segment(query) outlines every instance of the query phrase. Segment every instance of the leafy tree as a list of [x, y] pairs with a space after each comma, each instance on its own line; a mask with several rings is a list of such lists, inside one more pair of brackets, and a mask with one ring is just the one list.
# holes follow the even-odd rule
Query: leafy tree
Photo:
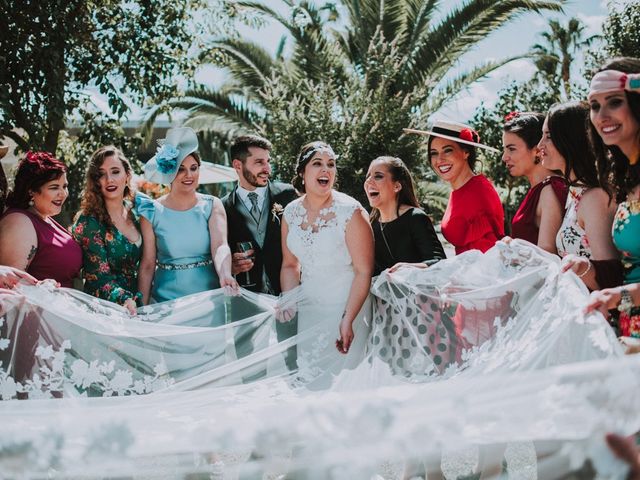
[[136, 153], [142, 142], [141, 135], [127, 136], [120, 122], [103, 114], [90, 112], [82, 109], [81, 127], [78, 133], [73, 136], [66, 130], [61, 131], [58, 147], [58, 156], [68, 165], [69, 198], [65, 202], [61, 220], [62, 224], [69, 224], [72, 220], [73, 215], [78, 211], [85, 177], [86, 166], [94, 151], [105, 145], [114, 145], [120, 149], [130, 161], [134, 170], [141, 171], [141, 166], [137, 161]]
[[404, 136], [401, 128], [410, 126], [425, 127], [427, 117], [468, 86], [511, 59], [486, 62], [461, 73], [455, 73], [459, 58], [494, 31], [521, 13], [561, 9], [562, 1], [515, 1], [469, 0], [441, 15], [439, 10], [444, 3], [437, 0], [343, 0], [339, 2], [349, 15], [335, 23], [337, 8], [324, 10], [307, 1], [281, 0], [288, 14], [273, 8], [272, 3], [242, 0], [232, 3], [237, 11], [252, 11], [280, 24], [285, 28], [291, 41], [291, 54], [284, 58], [282, 49], [273, 57], [259, 44], [238, 38], [224, 38], [211, 44], [205, 58], [222, 59], [229, 73], [229, 81], [219, 89], [196, 88], [149, 111], [147, 128], [164, 109], [181, 109], [189, 112], [188, 123], [196, 128], [224, 132], [231, 130], [248, 130], [266, 134], [274, 141], [277, 166], [283, 179], [290, 178], [294, 158], [300, 145], [316, 138], [327, 140], [343, 155], [342, 190], [361, 198], [361, 178], [368, 164], [377, 154], [399, 155], [411, 168], [420, 164], [419, 138]]
[[549, 86], [565, 100], [571, 98], [571, 71], [577, 55], [584, 49], [588, 47], [601, 37], [597, 35], [585, 37], [585, 26], [578, 18], [570, 18], [564, 26], [559, 20], [549, 20], [549, 30], [542, 33], [543, 43], [536, 44], [532, 47], [532, 51], [537, 57], [535, 62], [539, 75], [543, 76]]
[[121, 118], [129, 109], [129, 101], [140, 104], [146, 100], [158, 102], [175, 94], [179, 74], [190, 75], [194, 67], [194, 58], [189, 53], [196, 36], [197, 24], [191, 16], [202, 4], [201, 0], [69, 0], [65, 2], [9, 0], [0, 3], [0, 15], [5, 21], [0, 33], [2, 49], [0, 60], [0, 135], [12, 138], [22, 150], [39, 149], [55, 152], [58, 144], [59, 134], [70, 116], [86, 105], [84, 88], [95, 87], [107, 98], [109, 106], [116, 118]]
[[636, 57], [640, 55], [640, 3], [636, 2], [630, 2], [621, 7], [612, 2], [609, 4], [610, 12], [603, 26], [604, 36], [606, 40], [607, 46], [606, 50], [609, 56], [632, 56]]

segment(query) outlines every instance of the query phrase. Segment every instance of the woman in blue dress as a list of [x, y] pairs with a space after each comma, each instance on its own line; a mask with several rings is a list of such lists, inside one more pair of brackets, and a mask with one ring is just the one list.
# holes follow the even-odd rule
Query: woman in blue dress
[[168, 131], [165, 139], [155, 155], [145, 166], [145, 177], [152, 182], [171, 185], [170, 193], [156, 200], [140, 197], [136, 199], [136, 206], [141, 218], [141, 229], [143, 237], [143, 250], [138, 279], [138, 289], [142, 293], [143, 303], [167, 301], [198, 292], [224, 287], [235, 291], [238, 287], [231, 273], [231, 254], [227, 241], [227, 227], [225, 210], [220, 200], [212, 195], [198, 194], [200, 160], [197, 153], [198, 141], [195, 132], [189, 128], [175, 128]]

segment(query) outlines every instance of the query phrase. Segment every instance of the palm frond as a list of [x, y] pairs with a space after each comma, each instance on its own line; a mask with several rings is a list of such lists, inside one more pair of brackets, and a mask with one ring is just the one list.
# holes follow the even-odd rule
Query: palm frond
[[453, 99], [454, 97], [477, 81], [484, 78], [490, 73], [512, 61], [524, 58], [528, 58], [531, 56], [526, 54], [511, 57], [501, 60], [486, 62], [473, 68], [472, 70], [460, 74], [448, 82], [442, 87], [431, 92], [427, 101], [423, 106], [423, 111], [426, 113], [430, 112], [432, 113], [438, 110], [447, 102]]
[[509, 0], [498, 2], [491, 0], [469, 0], [459, 8], [453, 9], [428, 35], [422, 38], [420, 44], [412, 53], [402, 74], [411, 83], [426, 83], [430, 79], [440, 78], [462, 55], [470, 50], [478, 42], [482, 40], [509, 21], [521, 14], [534, 11], [539, 13], [542, 9], [557, 11], [562, 9], [563, 0], [550, 1], [534, 0]]
[[241, 85], [257, 89], [261, 88], [264, 84], [268, 75], [277, 67], [277, 63], [263, 47], [254, 42], [240, 39], [228, 38], [210, 43], [210, 56], [214, 51], [222, 52], [226, 55], [227, 61], [225, 66], [229, 71], [234, 79]]
[[[158, 116], [167, 111], [185, 111], [188, 115], [187, 123], [192, 119], [199, 117], [201, 124], [206, 117], [211, 123], [224, 122], [237, 128], [243, 128], [253, 130], [257, 129], [257, 123], [264, 121], [264, 114], [258, 106], [241, 97], [235, 98], [222, 92], [202, 87], [185, 91], [184, 96], [172, 99], [159, 106], [151, 108], [145, 116], [141, 127], [142, 135], [146, 138], [150, 138], [150, 133]], [[199, 129], [206, 130], [205, 126], [200, 126]]]

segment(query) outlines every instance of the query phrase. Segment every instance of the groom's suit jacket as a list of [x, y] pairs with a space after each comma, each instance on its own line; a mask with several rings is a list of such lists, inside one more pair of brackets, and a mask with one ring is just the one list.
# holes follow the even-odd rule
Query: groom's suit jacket
[[[298, 196], [292, 185], [276, 182], [269, 182], [261, 211], [260, 221], [256, 222], [251, 216], [245, 204], [237, 195], [237, 186], [221, 200], [226, 210], [228, 231], [228, 242], [232, 252], [238, 252], [237, 243], [249, 241], [253, 242], [255, 255], [254, 266], [249, 272], [251, 280], [255, 285], [247, 289], [257, 292], [266, 292], [277, 295], [281, 292], [280, 279], [280, 272], [282, 261], [281, 234], [281, 218], [284, 207]], [[274, 208], [275, 203], [280, 207]]]

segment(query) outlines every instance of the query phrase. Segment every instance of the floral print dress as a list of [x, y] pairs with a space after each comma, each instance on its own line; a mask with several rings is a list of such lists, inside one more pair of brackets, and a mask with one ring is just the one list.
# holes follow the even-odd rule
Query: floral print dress
[[[72, 234], [83, 250], [83, 277], [85, 281], [84, 289], [85, 293], [123, 305], [128, 298], [133, 298], [138, 306], [142, 306], [142, 295], [137, 290], [137, 272], [142, 253], [142, 245], [141, 238], [137, 243], [132, 242], [113, 226], [108, 226], [92, 216], [80, 215], [72, 227]], [[134, 214], [134, 222], [140, 232], [139, 219]]]
[[[624, 284], [636, 283], [640, 282], [640, 199], [624, 201], [619, 205], [614, 219], [612, 231], [614, 243], [622, 255], [622, 260], [625, 273]], [[628, 313], [620, 313], [619, 326], [621, 335], [626, 336], [640, 337], [640, 307], [635, 307]]]
[[585, 230], [578, 222], [578, 208], [583, 195], [589, 189], [579, 186], [570, 186], [567, 198], [564, 218], [556, 237], [556, 245], [559, 257], [563, 257], [569, 254], [573, 254], [590, 259], [592, 254], [588, 239]]

